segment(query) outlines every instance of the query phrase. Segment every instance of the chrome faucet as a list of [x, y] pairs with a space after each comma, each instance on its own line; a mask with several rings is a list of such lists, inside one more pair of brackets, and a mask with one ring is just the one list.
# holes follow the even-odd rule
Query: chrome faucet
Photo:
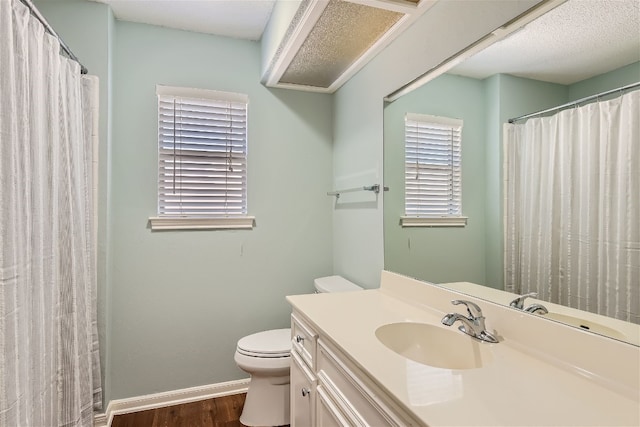
[[541, 314], [547, 314], [548, 310], [545, 306], [536, 303], [532, 304], [526, 308], [524, 308], [524, 300], [529, 297], [537, 297], [536, 291], [531, 293], [525, 294], [518, 297], [511, 301], [509, 305], [517, 309], [522, 310], [526, 312], [533, 313], [539, 312]]
[[548, 310], [545, 306], [535, 303], [537, 304], [532, 304], [523, 310], [526, 312], [533, 313], [539, 312], [541, 315], [548, 314]]
[[458, 329], [466, 334], [483, 341], [494, 343], [498, 342], [497, 338], [487, 331], [485, 327], [485, 319], [479, 306], [470, 301], [460, 300], [453, 300], [451, 304], [456, 305], [462, 304], [466, 306], [469, 317], [466, 317], [458, 313], [449, 313], [442, 318], [442, 322], [444, 325], [451, 326], [457, 321], [462, 322]]
[[525, 294], [518, 297], [511, 301], [509, 305], [512, 307], [522, 310], [524, 309], [524, 300], [529, 297], [534, 297], [538, 296], [536, 292], [530, 292], [532, 293]]

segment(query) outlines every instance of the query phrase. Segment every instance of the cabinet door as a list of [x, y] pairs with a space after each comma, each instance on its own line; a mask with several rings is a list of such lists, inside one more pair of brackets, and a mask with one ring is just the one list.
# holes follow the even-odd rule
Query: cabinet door
[[291, 427], [310, 427], [314, 426], [316, 381], [314, 376], [306, 366], [300, 357], [294, 352], [292, 352], [292, 359], [290, 375], [290, 385]]
[[327, 394], [322, 386], [318, 386], [317, 389], [317, 425], [323, 427], [350, 427], [352, 424], [347, 421], [347, 419], [337, 406]]

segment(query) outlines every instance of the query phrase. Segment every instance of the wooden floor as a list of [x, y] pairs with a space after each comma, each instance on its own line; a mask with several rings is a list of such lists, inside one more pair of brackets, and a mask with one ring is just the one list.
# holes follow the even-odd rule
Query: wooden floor
[[244, 403], [246, 394], [237, 394], [228, 396], [173, 406], [115, 416], [112, 422], [111, 427], [243, 427], [239, 420]]

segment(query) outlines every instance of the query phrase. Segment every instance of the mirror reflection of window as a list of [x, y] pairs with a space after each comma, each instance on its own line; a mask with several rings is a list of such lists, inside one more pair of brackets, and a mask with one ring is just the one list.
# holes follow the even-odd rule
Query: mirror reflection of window
[[402, 219], [402, 226], [421, 226], [466, 225], [466, 218], [462, 217], [461, 149], [463, 121], [458, 119], [411, 113], [405, 115], [405, 213]]

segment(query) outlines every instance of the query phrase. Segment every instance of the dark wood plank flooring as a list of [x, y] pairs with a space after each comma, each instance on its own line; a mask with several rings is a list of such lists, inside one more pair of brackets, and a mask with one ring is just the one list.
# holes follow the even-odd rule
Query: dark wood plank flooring
[[232, 395], [184, 404], [137, 412], [114, 416], [111, 427], [245, 427], [238, 421], [246, 398], [246, 394]]

